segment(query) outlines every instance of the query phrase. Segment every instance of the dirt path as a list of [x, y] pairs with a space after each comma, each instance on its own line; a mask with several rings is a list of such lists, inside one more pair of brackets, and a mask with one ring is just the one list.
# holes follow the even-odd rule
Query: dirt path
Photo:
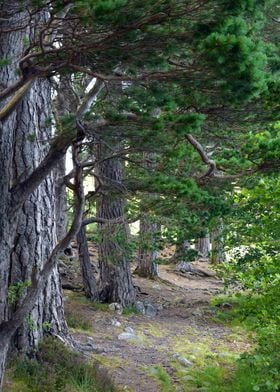
[[[223, 366], [227, 366], [227, 358], [245, 351], [249, 346], [246, 336], [222, 325], [212, 322], [215, 311], [210, 305], [211, 296], [222, 291], [222, 283], [214, 277], [202, 278], [195, 276], [184, 277], [177, 274], [168, 266], [160, 266], [160, 280], [154, 281], [138, 278], [134, 278], [135, 283], [140, 289], [139, 300], [151, 304], [158, 309], [157, 314], [153, 317], [133, 313], [120, 315], [104, 306], [100, 308], [92, 305], [79, 294], [70, 292], [66, 301], [66, 310], [71, 325], [75, 325], [72, 331], [78, 340], [89, 347], [89, 354], [92, 347], [91, 357], [101, 362], [109, 371], [119, 391], [149, 392], [168, 391], [184, 391], [188, 392], [200, 390], [186, 381], [191, 378], [193, 369], [202, 368], [209, 363], [213, 363]], [[120, 335], [125, 332], [134, 336], [130, 339], [120, 339]]]

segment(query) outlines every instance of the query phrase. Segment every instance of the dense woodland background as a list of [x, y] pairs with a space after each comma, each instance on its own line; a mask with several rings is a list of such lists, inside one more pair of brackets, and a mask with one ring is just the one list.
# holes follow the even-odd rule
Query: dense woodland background
[[[0, 232], [0, 386], [7, 366], [9, 383], [3, 388], [13, 391], [39, 391], [30, 369], [37, 363], [35, 373], [48, 364], [56, 374], [66, 373], [65, 381], [47, 386], [49, 391], [78, 391], [115, 390], [110, 380], [97, 374], [94, 366], [81, 358], [81, 346], [69, 329], [65, 316], [59, 266], [74, 255], [79, 261], [84, 296], [94, 303], [118, 304], [117, 308], [139, 311], [139, 289], [131, 275], [160, 282], [160, 265], [167, 262], [179, 272], [195, 272], [193, 261], [209, 262], [231, 296], [213, 300], [222, 309], [217, 317], [253, 330], [254, 344], [250, 351], [231, 361], [230, 368], [225, 374], [213, 373], [206, 383], [198, 384], [208, 372], [203, 367], [186, 382], [179, 375], [174, 386], [160, 367], [156, 373], [163, 385], [158, 390], [211, 391], [280, 391], [279, 282], [280, 187], [279, 58], [280, 7], [277, 1], [237, 0], [162, 0], [156, 1], [120, 0], [42, 1], [0, 1], [0, 141], [1, 176]], [[13, 383], [14, 362], [23, 364], [33, 385]], [[77, 370], [89, 381], [70, 386], [68, 376]], [[94, 265], [88, 248], [93, 244], [97, 254]], [[161, 253], [167, 248], [175, 250], [168, 260]], [[51, 366], [54, 351], [60, 353]], [[32, 367], [26, 358], [33, 358]]]

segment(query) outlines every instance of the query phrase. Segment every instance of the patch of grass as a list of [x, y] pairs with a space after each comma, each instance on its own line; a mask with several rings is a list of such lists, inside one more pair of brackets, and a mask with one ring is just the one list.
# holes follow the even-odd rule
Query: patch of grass
[[3, 392], [68, 392], [113, 392], [114, 388], [106, 372], [99, 369], [97, 365], [86, 361], [77, 354], [67, 349], [62, 343], [51, 338], [46, 338], [40, 345], [38, 350], [36, 359], [29, 359], [22, 357], [13, 358], [9, 364], [8, 379], [5, 383]]
[[[243, 306], [247, 299], [243, 296], [221, 296], [223, 295], [212, 298], [211, 305], [215, 308], [215, 315], [212, 319], [214, 322], [223, 324], [233, 326], [239, 325], [244, 322], [245, 316], [242, 310], [241, 310]], [[231, 306], [230, 308], [224, 307], [224, 304], [230, 304]]]
[[161, 389], [162, 392], [175, 392], [175, 388], [172, 385], [172, 381], [170, 376], [169, 375], [161, 366], [158, 365], [148, 368], [148, 371], [151, 376], [159, 382]]
[[124, 359], [116, 355], [107, 356], [107, 355], [105, 356], [101, 354], [96, 354], [95, 357], [98, 361], [99, 362], [105, 367], [109, 369], [113, 369], [117, 368], [122, 367], [128, 364]]
[[[185, 334], [174, 338], [173, 349], [178, 353], [193, 363], [192, 367], [185, 367], [175, 358], [170, 360], [180, 386], [180, 390], [187, 392], [253, 392], [253, 389], [239, 390], [235, 381], [238, 368], [238, 360], [240, 353], [244, 351], [248, 346], [248, 335], [246, 331], [240, 327], [233, 327], [231, 333], [225, 335], [222, 339], [218, 339], [210, 334], [204, 334], [200, 336], [192, 328], [187, 328]], [[243, 384], [248, 386], [248, 383]]]
[[75, 314], [74, 312], [70, 312], [69, 310], [65, 312], [65, 316], [67, 323], [70, 328], [76, 329], [84, 331], [88, 331], [92, 330], [92, 326], [88, 319], [79, 314]]
[[126, 316], [128, 315], [135, 314], [139, 314], [139, 313], [136, 307], [134, 306], [127, 306], [129, 307], [125, 307], [123, 310], [123, 313], [122, 314]]
[[90, 306], [95, 310], [99, 311], [108, 312], [109, 310], [109, 305], [105, 303], [97, 302], [88, 301], [90, 302]]
[[[177, 376], [180, 377], [184, 392], [194, 392], [198, 391], [213, 392], [275, 392], [280, 390], [280, 332], [277, 324], [274, 320], [275, 316], [274, 312], [266, 313], [258, 309], [258, 297], [245, 294], [241, 296], [219, 297], [214, 300], [213, 305], [219, 305], [215, 316], [213, 320], [217, 322], [231, 327], [233, 333], [224, 337], [225, 347], [230, 347], [230, 351], [238, 351], [240, 355], [231, 355], [230, 352], [219, 353], [221, 346], [215, 349], [216, 357], [208, 361], [203, 361], [200, 363], [196, 360], [193, 367], [188, 370], [181, 369], [175, 364], [177, 371]], [[252, 337], [255, 339], [248, 353], [248, 340], [252, 342]], [[203, 340], [196, 346], [201, 349], [201, 343], [207, 343]], [[224, 306], [225, 303], [230, 303], [232, 307]], [[213, 350], [213, 344], [209, 343], [209, 347]], [[269, 314], [270, 318], [266, 316]]]
[[[70, 303], [75, 304], [86, 306], [98, 311], [105, 311], [105, 312], [109, 311], [109, 305], [107, 304], [96, 301], [92, 301], [86, 297], [83, 293], [69, 291], [68, 293], [67, 291], [68, 300]], [[67, 307], [67, 303], [66, 301], [66, 305]]]
[[154, 324], [149, 323], [141, 325], [141, 330], [143, 333], [147, 333], [156, 338], [161, 338], [167, 336], [170, 332], [165, 329], [164, 329], [162, 325], [155, 322]]

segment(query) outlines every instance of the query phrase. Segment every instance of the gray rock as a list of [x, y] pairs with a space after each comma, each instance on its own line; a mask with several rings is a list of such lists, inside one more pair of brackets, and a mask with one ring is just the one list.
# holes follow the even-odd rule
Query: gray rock
[[109, 309], [113, 311], [115, 311], [120, 315], [122, 314], [123, 310], [123, 309], [122, 305], [115, 302], [116, 303], [113, 303], [109, 304]]
[[131, 334], [135, 334], [134, 330], [132, 330], [134, 329], [130, 327], [126, 327], [124, 331]]
[[176, 265], [175, 270], [179, 272], [185, 273], [192, 272], [193, 270], [192, 264], [191, 263], [182, 261], [181, 263], [180, 261], [180, 263]]
[[226, 352], [221, 352], [223, 353], [219, 353], [217, 354], [219, 358], [230, 358], [234, 355], [232, 353]]
[[199, 311], [196, 311], [192, 312], [193, 317], [194, 316], [201, 317], [203, 316], [203, 313]]
[[117, 319], [112, 319], [112, 323], [111, 321], [112, 326], [119, 327], [121, 326], [120, 320], [119, 322]]
[[134, 333], [124, 332], [122, 333], [118, 336], [119, 341], [120, 340], [128, 340], [135, 339], [136, 337]]
[[135, 304], [136, 309], [139, 313], [144, 314], [145, 314], [145, 307], [143, 302], [139, 301], [138, 300]]
[[173, 356], [181, 365], [187, 367], [191, 367], [193, 364], [189, 360], [177, 353], [176, 352]]
[[146, 304], [145, 309], [145, 314], [149, 317], [155, 317], [157, 313], [157, 309], [154, 305], [150, 304]]

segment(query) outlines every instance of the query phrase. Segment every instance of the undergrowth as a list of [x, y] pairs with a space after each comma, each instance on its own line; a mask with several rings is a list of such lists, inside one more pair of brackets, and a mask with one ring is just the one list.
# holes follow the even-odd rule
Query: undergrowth
[[157, 365], [149, 369], [149, 372], [151, 376], [157, 380], [161, 388], [160, 390], [163, 392], [175, 392], [175, 390], [173, 386], [172, 385], [172, 381], [170, 376], [169, 375], [161, 366]]
[[31, 359], [24, 357], [11, 358], [8, 366], [7, 377], [4, 386], [3, 392], [113, 392], [114, 388], [105, 371], [98, 368], [98, 365], [88, 362], [77, 354], [69, 350], [60, 342], [51, 338], [45, 338], [40, 344], [35, 358]]
[[[250, 331], [254, 333], [254, 344], [255, 348], [250, 352], [246, 352], [242, 354], [237, 358], [231, 357], [226, 358], [228, 363], [220, 364], [211, 363], [198, 368], [191, 369], [188, 373], [186, 380], [184, 391], [227, 392], [276, 392], [280, 391], [280, 331], [278, 326], [279, 308], [279, 303], [275, 292], [271, 292], [265, 296], [253, 295], [237, 295], [229, 297], [219, 298], [214, 299], [213, 304], [220, 307], [213, 320], [231, 327], [239, 325], [246, 331]], [[223, 308], [223, 303], [230, 303], [233, 308]]]
[[67, 323], [70, 328], [77, 329], [85, 331], [89, 331], [92, 330], [92, 324], [87, 318], [80, 316], [82, 315], [77, 315], [77, 314], [69, 310], [67, 310], [66, 312], [65, 310], [65, 315]]
[[[184, 367], [175, 359], [171, 360], [174, 377], [170, 377], [162, 367], [158, 366], [150, 368], [150, 374], [160, 382], [162, 391], [171, 392], [177, 391], [192, 392], [280, 392], [280, 330], [278, 321], [279, 311], [279, 302], [277, 302], [277, 294], [273, 292], [274, 304], [271, 296], [242, 295], [214, 298], [213, 303], [217, 310], [215, 316], [210, 321], [222, 324], [233, 329], [233, 333], [226, 338], [229, 343], [240, 341], [240, 349], [246, 342], [249, 336], [252, 341], [250, 350], [241, 354], [235, 353], [225, 343], [210, 336], [201, 337], [199, 341], [192, 339], [192, 330], [187, 330], [186, 335], [174, 338], [174, 350], [193, 363], [191, 367]], [[176, 378], [176, 383], [171, 381]]]
[[[235, 325], [238, 323], [248, 330], [255, 332], [255, 339], [256, 347], [254, 351], [242, 354], [236, 363], [236, 370], [229, 386], [220, 391], [249, 392], [253, 391], [268, 392], [273, 392], [280, 391], [280, 337], [279, 320], [280, 322], [279, 288], [273, 287], [263, 295], [256, 295], [250, 294], [246, 295], [235, 295], [226, 300], [232, 304], [232, 309], [226, 312], [218, 311], [215, 319], [230, 325]], [[209, 389], [209, 391], [216, 391], [216, 389]], [[216, 299], [216, 304], [219, 304]]]

